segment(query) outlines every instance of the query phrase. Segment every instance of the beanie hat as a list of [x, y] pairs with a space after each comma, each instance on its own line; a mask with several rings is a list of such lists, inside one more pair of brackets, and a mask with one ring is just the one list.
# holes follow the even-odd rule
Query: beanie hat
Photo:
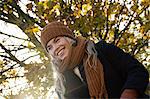
[[47, 43], [52, 39], [59, 36], [65, 36], [69, 37], [73, 39], [75, 39], [75, 37], [72, 31], [71, 32], [71, 28], [70, 30], [67, 26], [60, 22], [54, 21], [45, 26], [41, 32], [41, 38], [40, 36], [42, 46], [45, 48], [46, 48]]

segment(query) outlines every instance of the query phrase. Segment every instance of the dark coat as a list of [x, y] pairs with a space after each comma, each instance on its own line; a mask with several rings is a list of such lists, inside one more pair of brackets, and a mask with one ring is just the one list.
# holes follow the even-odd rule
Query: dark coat
[[[105, 83], [109, 98], [119, 98], [124, 89], [133, 89], [137, 90], [140, 96], [139, 97], [139, 98], [146, 97], [144, 93], [145, 90], [149, 81], [149, 76], [148, 72], [141, 63], [136, 60], [136, 59], [132, 57], [128, 54], [124, 52], [120, 49], [112, 44], [109, 44], [103, 41], [101, 41], [94, 45], [98, 53], [98, 57], [103, 65], [104, 71], [104, 75]], [[64, 75], [66, 79], [66, 96], [69, 99], [76, 98], [74, 99], [85, 98], [90, 98], [88, 91], [86, 79], [84, 71], [84, 66], [83, 68], [82, 62], [79, 66], [79, 70], [83, 79], [83, 81], [80, 80], [78, 76], [71, 71], [67, 71]]]

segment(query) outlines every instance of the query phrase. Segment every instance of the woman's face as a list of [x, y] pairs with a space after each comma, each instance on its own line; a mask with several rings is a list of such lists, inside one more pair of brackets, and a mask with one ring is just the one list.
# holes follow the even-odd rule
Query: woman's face
[[59, 59], [62, 60], [68, 56], [70, 48], [71, 48], [72, 44], [71, 43], [71, 39], [66, 37], [58, 37], [51, 39], [47, 44], [47, 46], [46, 47], [48, 52], [51, 56]]

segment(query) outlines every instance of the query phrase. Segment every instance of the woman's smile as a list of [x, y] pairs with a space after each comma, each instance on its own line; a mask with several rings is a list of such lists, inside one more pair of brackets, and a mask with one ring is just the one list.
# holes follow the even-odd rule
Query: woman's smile
[[62, 56], [64, 53], [65, 47], [64, 46], [61, 48], [60, 49], [56, 55], [58, 56]]

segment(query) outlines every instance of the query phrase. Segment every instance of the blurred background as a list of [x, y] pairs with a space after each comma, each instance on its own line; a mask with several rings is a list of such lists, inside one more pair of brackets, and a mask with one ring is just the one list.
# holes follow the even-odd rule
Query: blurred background
[[[52, 70], [49, 57], [42, 47], [39, 40], [40, 32], [45, 25], [50, 22], [58, 20], [63, 22], [69, 26], [77, 36], [81, 35], [96, 42], [102, 39], [109, 43], [112, 43], [124, 50], [125, 52], [129, 53], [141, 62], [147, 69], [150, 74], [150, 0], [0, 0], [0, 99], [44, 99], [48, 96], [54, 99], [53, 86], [55, 74]], [[150, 94], [150, 88], [145, 92]]]

